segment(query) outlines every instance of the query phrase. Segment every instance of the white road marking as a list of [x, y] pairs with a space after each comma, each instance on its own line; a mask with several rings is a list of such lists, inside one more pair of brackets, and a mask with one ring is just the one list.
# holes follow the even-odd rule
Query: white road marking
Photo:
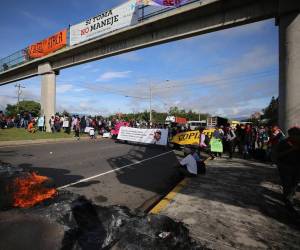
[[115, 172], [124, 168], [126, 168], [134, 165], [139, 164], [146, 161], [157, 158], [159, 157], [170, 153], [174, 151], [169, 151], [164, 153], [163, 153], [146, 159], [129, 164], [112, 170], [102, 173], [96, 175], [83, 179], [79, 180], [79, 181], [68, 184], [57, 188], [59, 190], [64, 189], [68, 187], [76, 185], [76, 184], [88, 181], [110, 173]]

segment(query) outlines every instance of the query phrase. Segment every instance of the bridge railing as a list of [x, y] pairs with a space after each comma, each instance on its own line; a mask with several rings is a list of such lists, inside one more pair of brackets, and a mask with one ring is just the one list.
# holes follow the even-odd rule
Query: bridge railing
[[27, 49], [22, 49], [4, 58], [0, 59], [0, 72], [7, 70], [22, 64], [28, 61], [29, 60], [27, 54]]
[[[186, 3], [178, 5], [175, 7], [154, 6], [152, 5], [140, 5], [138, 8], [138, 21], [141, 22], [150, 18], [180, 7], [186, 5], [190, 4], [194, 2], [198, 2], [201, 0], [190, 0], [184, 2]], [[4, 58], [0, 58], [0, 73], [10, 69], [18, 66], [24, 63], [35, 59], [30, 59], [27, 54], [27, 48], [20, 50]], [[67, 36], [68, 44], [67, 42], [67, 47], [69, 47], [69, 35], [70, 37], [69, 31], [69, 27], [68, 29]]]
[[142, 21], [150, 18], [156, 16], [174, 9], [179, 8], [186, 5], [196, 2], [200, 2], [202, 0], [188, 0], [190, 1], [186, 1], [183, 3], [173, 7], [158, 6], [152, 5], [140, 5], [139, 8], [139, 19], [140, 23]]

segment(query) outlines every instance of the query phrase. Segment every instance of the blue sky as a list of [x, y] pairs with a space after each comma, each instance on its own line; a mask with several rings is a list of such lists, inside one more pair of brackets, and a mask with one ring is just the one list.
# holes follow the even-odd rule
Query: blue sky
[[[230, 117], [246, 116], [265, 107], [269, 102], [272, 96], [278, 96], [278, 47], [277, 28], [273, 20], [265, 21], [152, 47], [62, 70], [57, 78], [57, 110], [61, 111], [65, 109], [70, 112], [108, 115], [117, 112], [136, 112], [148, 109], [149, 103], [147, 99], [141, 99], [149, 97], [149, 84], [153, 89], [153, 106], [155, 110], [166, 111], [171, 105], [200, 112], [208, 112], [215, 115], [222, 115]], [[74, 0], [70, 1], [64, 0], [42, 1], [31, 0], [25, 1], [12, 0], [1, 3], [0, 16], [0, 28], [2, 32], [0, 51], [0, 59], [12, 53], [44, 38], [66, 27], [70, 24], [75, 24], [126, 1]], [[40, 78], [36, 77], [19, 82], [27, 88], [23, 90], [21, 98], [27, 100], [33, 99], [38, 101], [40, 97]], [[16, 91], [13, 83], [0, 87], [0, 109], [5, 108], [7, 104], [16, 102]], [[126, 96], [141, 97], [136, 98]]]

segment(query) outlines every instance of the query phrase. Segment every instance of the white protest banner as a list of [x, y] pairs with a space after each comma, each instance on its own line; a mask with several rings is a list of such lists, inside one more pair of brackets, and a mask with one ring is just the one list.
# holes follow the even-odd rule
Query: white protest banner
[[95, 129], [91, 127], [86, 127], [84, 131], [84, 133], [89, 133], [91, 129]]
[[69, 121], [68, 120], [64, 120], [63, 123], [63, 128], [68, 128], [69, 126]]
[[111, 9], [85, 21], [70, 27], [70, 44], [71, 46], [111, 32], [128, 26], [136, 24], [138, 21], [138, 13], [136, 1], [131, 0], [113, 9]]
[[110, 138], [111, 136], [109, 132], [105, 133], [104, 132], [102, 137], [105, 138]]
[[168, 131], [168, 129], [143, 129], [128, 127], [124, 127], [122, 126], [119, 131], [119, 133], [117, 139], [136, 142], [152, 144], [161, 145], [167, 145]]

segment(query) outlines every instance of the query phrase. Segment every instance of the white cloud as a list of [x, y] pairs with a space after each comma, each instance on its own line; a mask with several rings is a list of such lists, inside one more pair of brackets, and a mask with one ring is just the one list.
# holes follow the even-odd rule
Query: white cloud
[[85, 64], [81, 66], [81, 69], [84, 70], [93, 68], [93, 65], [91, 64]]
[[16, 104], [17, 100], [17, 98], [12, 96], [1, 95], [0, 98], [0, 110], [5, 110], [6, 108], [7, 104]]
[[121, 59], [132, 62], [136, 62], [141, 61], [141, 57], [139, 56], [137, 52], [133, 51], [134, 52], [131, 52], [123, 54], [117, 56], [118, 59]]
[[130, 71], [110, 71], [106, 72], [101, 75], [100, 76], [97, 80], [98, 81], [103, 81], [110, 80], [114, 79], [125, 78], [129, 77], [129, 74], [132, 72]]
[[73, 91], [78, 92], [82, 92], [86, 90], [85, 88], [76, 88], [74, 89], [73, 90]]
[[62, 85], [57, 85], [56, 92], [57, 90], [57, 93], [61, 94], [71, 91], [73, 89], [73, 85], [71, 84], [60, 84]]
[[278, 61], [277, 54], [271, 53], [269, 49], [265, 47], [256, 47], [252, 49], [252, 50], [245, 54], [240, 57], [242, 58], [237, 59], [235, 63], [229, 63], [227, 64], [231, 66], [225, 68], [224, 73], [229, 74], [237, 74], [243, 72], [251, 72], [267, 68], [268, 67], [276, 65]]
[[53, 20], [55, 19], [49, 19], [45, 17], [36, 15], [36, 13], [33, 14], [27, 11], [22, 10], [18, 11], [24, 16], [37, 25], [44, 28], [49, 29], [55, 28], [57, 27], [57, 23]]

